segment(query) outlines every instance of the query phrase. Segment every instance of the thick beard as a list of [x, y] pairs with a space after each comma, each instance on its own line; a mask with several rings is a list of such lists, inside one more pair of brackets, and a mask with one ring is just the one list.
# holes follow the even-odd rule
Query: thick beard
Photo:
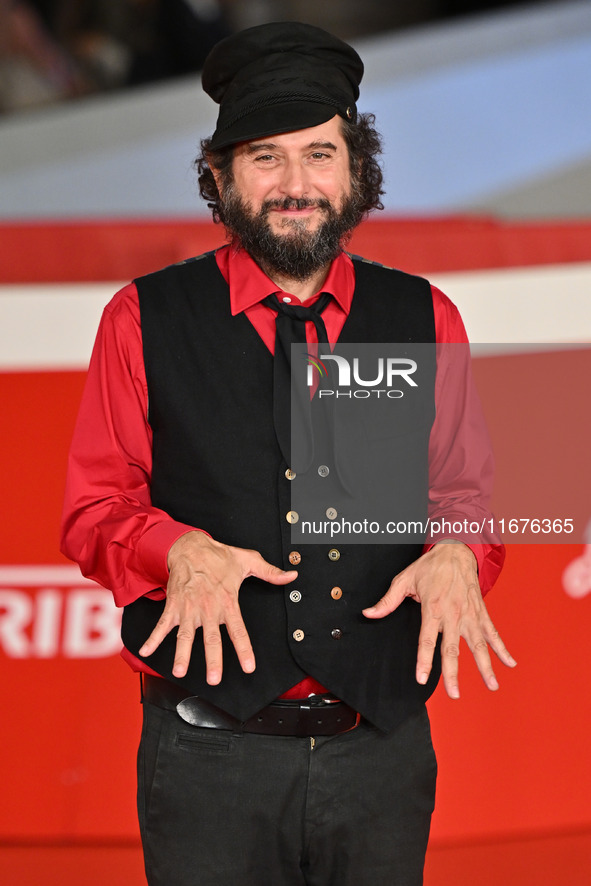
[[[269, 276], [277, 275], [304, 282], [336, 258], [362, 217], [355, 194], [345, 199], [342, 207], [338, 212], [327, 199], [288, 198], [276, 201], [265, 201], [257, 213], [253, 213], [249, 204], [245, 203], [235, 189], [231, 183], [224, 192], [221, 204], [223, 222], [233, 241], [237, 241], [255, 260]], [[276, 235], [271, 229], [268, 219], [269, 211], [274, 208], [289, 209], [301, 209], [314, 206], [318, 207], [326, 217], [315, 231], [308, 231], [305, 220], [286, 219], [283, 225], [285, 233]]]

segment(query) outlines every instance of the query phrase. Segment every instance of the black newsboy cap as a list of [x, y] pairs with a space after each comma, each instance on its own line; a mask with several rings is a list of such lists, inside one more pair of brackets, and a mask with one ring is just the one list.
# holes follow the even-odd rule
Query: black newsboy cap
[[205, 92], [220, 105], [217, 126], [210, 146], [215, 149], [242, 141], [315, 126], [327, 121], [337, 114], [353, 123], [357, 115], [356, 102], [359, 96], [359, 84], [363, 75], [363, 63], [353, 48], [324, 30], [304, 23], [284, 22], [265, 24], [242, 31], [223, 40], [215, 46], [206, 59], [202, 73], [202, 82]]

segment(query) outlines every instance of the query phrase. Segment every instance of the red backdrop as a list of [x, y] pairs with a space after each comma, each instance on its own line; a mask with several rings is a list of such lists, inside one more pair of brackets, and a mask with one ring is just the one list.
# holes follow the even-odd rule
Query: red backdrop
[[[0, 630], [3, 802], [0, 806], [0, 842], [39, 840], [136, 840], [134, 759], [140, 719], [137, 680], [116, 655], [115, 622], [103, 594], [78, 576], [56, 550], [67, 451], [84, 377], [84, 372], [0, 372], [3, 458], [0, 529]], [[514, 672], [496, 668], [502, 687], [496, 695], [485, 691], [466, 647], [461, 657], [461, 701], [452, 703], [440, 689], [430, 704], [440, 768], [438, 800], [432, 844], [539, 833], [575, 833], [591, 829], [589, 742], [588, 640], [591, 596], [574, 601], [561, 590], [561, 571], [582, 549], [579, 544], [509, 546], [506, 569], [489, 599], [490, 612], [520, 665]], [[5, 248], [1, 280], [6, 282], [125, 279], [217, 244], [220, 233], [209, 226], [184, 222], [5, 226], [0, 233]], [[591, 259], [591, 224], [505, 226], [485, 220], [450, 219], [446, 221], [367, 223], [356, 236], [351, 248], [378, 260], [419, 272]], [[550, 422], [533, 408], [524, 420], [522, 395], [508, 386], [492, 400], [503, 410], [498, 427], [518, 416], [532, 430], [520, 466], [529, 473], [532, 498], [548, 507], [556, 451], [575, 472], [586, 469], [578, 447], [570, 448], [564, 421]], [[573, 401], [584, 404], [575, 433], [589, 433], [589, 360], [577, 363]], [[482, 389], [499, 387], [499, 358], [486, 358], [476, 369]], [[582, 513], [591, 516], [589, 488], [581, 486]], [[501, 451], [500, 480], [512, 492]]]

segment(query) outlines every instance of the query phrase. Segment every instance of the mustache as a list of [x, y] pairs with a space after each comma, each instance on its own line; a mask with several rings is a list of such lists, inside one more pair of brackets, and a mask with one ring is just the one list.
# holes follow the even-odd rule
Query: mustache
[[331, 203], [327, 198], [312, 199], [304, 197], [300, 198], [295, 198], [287, 197], [282, 199], [264, 201], [261, 207], [260, 214], [262, 215], [273, 209], [286, 210], [300, 210], [310, 208], [318, 208], [322, 210], [327, 211], [331, 209]]

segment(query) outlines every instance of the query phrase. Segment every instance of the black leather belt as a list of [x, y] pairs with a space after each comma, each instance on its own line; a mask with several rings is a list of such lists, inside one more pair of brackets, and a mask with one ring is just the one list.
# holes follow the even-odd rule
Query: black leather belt
[[142, 674], [142, 697], [144, 701], [167, 710], [176, 711], [183, 720], [193, 726], [270, 735], [307, 737], [339, 734], [355, 728], [360, 723], [360, 715], [342, 701], [326, 696], [312, 696], [303, 700], [280, 699], [267, 706], [246, 721], [241, 721], [205, 700], [193, 695], [167, 680]]

